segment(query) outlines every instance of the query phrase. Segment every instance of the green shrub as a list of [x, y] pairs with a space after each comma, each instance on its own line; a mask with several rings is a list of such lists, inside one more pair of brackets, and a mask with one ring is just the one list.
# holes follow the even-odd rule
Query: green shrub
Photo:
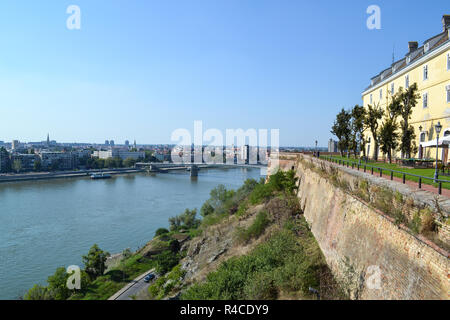
[[171, 251], [167, 250], [166, 250], [156, 256], [155, 261], [155, 265], [156, 271], [160, 274], [164, 274], [168, 272], [170, 270], [176, 265], [177, 265], [179, 260], [179, 256], [175, 253]]
[[273, 300], [277, 298], [278, 294], [278, 289], [275, 284], [273, 277], [273, 273], [269, 272], [256, 272], [249, 278], [243, 289], [243, 293], [246, 299], [253, 300]]
[[268, 217], [268, 215], [266, 211], [260, 211], [257, 215], [255, 219], [248, 229], [238, 228], [236, 232], [236, 237], [238, 242], [241, 243], [246, 242], [253, 238], [257, 238], [264, 232], [265, 228], [269, 225], [270, 221]]
[[409, 227], [414, 234], [416, 234], [420, 233], [422, 221], [421, 222], [420, 212], [416, 212], [412, 220], [409, 224]]
[[170, 233], [168, 232], [170, 231], [165, 228], [160, 228], [158, 229], [157, 229], [155, 233], [155, 237], [160, 236], [164, 234]]
[[259, 299], [275, 299], [281, 290], [289, 292], [300, 292], [304, 295], [308, 295], [309, 286], [319, 287], [321, 271], [326, 264], [317, 243], [308, 229], [306, 221], [302, 217], [293, 229], [301, 231], [297, 233], [291, 230], [283, 229], [273, 234], [269, 240], [259, 245], [246, 256], [234, 257], [222, 263], [215, 272], [208, 274], [206, 280], [201, 283], [196, 283], [183, 292], [181, 299], [191, 300], [204, 300], [215, 299], [224, 300]]

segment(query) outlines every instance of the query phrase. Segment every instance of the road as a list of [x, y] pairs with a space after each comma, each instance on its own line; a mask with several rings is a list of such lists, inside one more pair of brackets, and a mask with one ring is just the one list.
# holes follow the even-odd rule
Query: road
[[147, 274], [152, 273], [153, 270], [145, 274], [146, 275], [140, 278], [141, 279], [136, 279], [132, 281], [128, 286], [127, 284], [127, 289], [123, 291], [120, 295], [115, 298], [114, 300], [133, 300], [132, 297], [137, 295], [143, 291], [146, 291], [151, 284], [158, 278], [156, 277], [151, 281], [148, 283], [145, 282], [144, 279]]

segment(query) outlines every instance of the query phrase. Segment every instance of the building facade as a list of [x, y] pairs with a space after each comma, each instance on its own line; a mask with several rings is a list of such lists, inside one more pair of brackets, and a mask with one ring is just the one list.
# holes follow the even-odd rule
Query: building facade
[[101, 159], [116, 158], [120, 158], [123, 160], [130, 158], [137, 160], [140, 158], [145, 158], [145, 152], [132, 152], [127, 150], [115, 149], [110, 149], [112, 150], [102, 151], [94, 151], [93, 156]]
[[332, 139], [330, 139], [328, 143], [328, 152], [333, 153], [337, 153], [338, 151], [338, 142]]
[[41, 159], [42, 168], [52, 170], [73, 170], [76, 166], [76, 162], [77, 158], [75, 154], [70, 152], [54, 152], [42, 151], [39, 155]]
[[[416, 82], [418, 89], [418, 93], [420, 97], [416, 106], [413, 110], [410, 122], [415, 131], [416, 139], [417, 153], [410, 156], [421, 158], [435, 158], [436, 148], [436, 134], [434, 128], [439, 121], [443, 128], [440, 136], [439, 159], [447, 163], [449, 158], [448, 146], [450, 141], [450, 15], [444, 15], [442, 19], [443, 31], [437, 35], [427, 40], [419, 47], [417, 42], [409, 42], [409, 50], [405, 57], [395, 62], [389, 67], [371, 79], [371, 84], [362, 94], [364, 108], [369, 105], [378, 106], [385, 110], [393, 94], [397, 93], [400, 87], [406, 89]], [[373, 138], [370, 132], [366, 132], [366, 153], [369, 157], [373, 157], [375, 152]], [[399, 151], [394, 151], [393, 156], [398, 158], [402, 156]], [[385, 157], [382, 152], [378, 151], [378, 156]]]
[[5, 148], [1, 147], [0, 148], [0, 173], [4, 173], [8, 171], [10, 167], [9, 162], [10, 164], [10, 161], [9, 154]]
[[17, 171], [33, 171], [35, 163], [39, 158], [37, 155], [33, 154], [25, 154], [13, 153], [11, 156], [11, 163], [13, 167], [14, 171], [18, 169], [14, 168], [15, 164], [18, 162], [20, 163], [20, 170]]

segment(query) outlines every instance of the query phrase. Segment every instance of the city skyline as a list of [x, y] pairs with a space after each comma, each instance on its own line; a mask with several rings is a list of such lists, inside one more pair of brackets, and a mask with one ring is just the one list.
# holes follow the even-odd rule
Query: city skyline
[[371, 78], [390, 63], [393, 55], [397, 58], [406, 55], [408, 41], [423, 41], [436, 33], [446, 2], [418, 3], [406, 14], [403, 9], [411, 3], [404, 1], [377, 1], [381, 11], [381, 30], [369, 30], [366, 25], [368, 1], [345, 3], [312, 3], [260, 1], [257, 6], [239, 1], [218, 2], [195, 1], [183, 3], [134, 2], [124, 9], [118, 1], [79, 1], [75, 3], [81, 10], [81, 30], [67, 30], [66, 23], [68, 2], [39, 1], [25, 4], [14, 1], [3, 1], [0, 5], [0, 33], [6, 49], [0, 52], [0, 100], [3, 122], [0, 128], [0, 141], [16, 140], [31, 141], [49, 131], [60, 141], [102, 141], [109, 139], [122, 142], [132, 137], [144, 143], [171, 144], [171, 133], [178, 128], [192, 129], [194, 120], [202, 120], [207, 128], [217, 128], [223, 132], [227, 129], [280, 129], [280, 146], [312, 146], [316, 140], [325, 147], [331, 135], [329, 129], [338, 110], [362, 103], [361, 95]]

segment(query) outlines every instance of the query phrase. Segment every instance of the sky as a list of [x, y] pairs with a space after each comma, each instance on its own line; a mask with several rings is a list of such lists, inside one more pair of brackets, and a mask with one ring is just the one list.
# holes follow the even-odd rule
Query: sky
[[[441, 16], [450, 13], [449, 0], [417, 1], [372, 1], [228, 0], [45, 0], [1, 0], [0, 5], [0, 140], [41, 141], [48, 135], [59, 142], [83, 142], [98, 143], [113, 139], [117, 143], [136, 140], [138, 144], [172, 143], [171, 134], [176, 129], [185, 128], [192, 132], [195, 120], [203, 121], [203, 129], [216, 128], [225, 133], [225, 129], [279, 129], [281, 146], [313, 146], [316, 139], [323, 147], [331, 137], [330, 129], [336, 114], [343, 108], [349, 108], [362, 103], [361, 93], [369, 84], [370, 78], [391, 65], [393, 51], [396, 59], [402, 58], [408, 50], [408, 41], [423, 41], [442, 31]], [[81, 11], [81, 29], [69, 30], [66, 25], [68, 5], [77, 5]], [[369, 5], [378, 5], [381, 10], [381, 30], [368, 30], [366, 22], [370, 15], [366, 11]]]

